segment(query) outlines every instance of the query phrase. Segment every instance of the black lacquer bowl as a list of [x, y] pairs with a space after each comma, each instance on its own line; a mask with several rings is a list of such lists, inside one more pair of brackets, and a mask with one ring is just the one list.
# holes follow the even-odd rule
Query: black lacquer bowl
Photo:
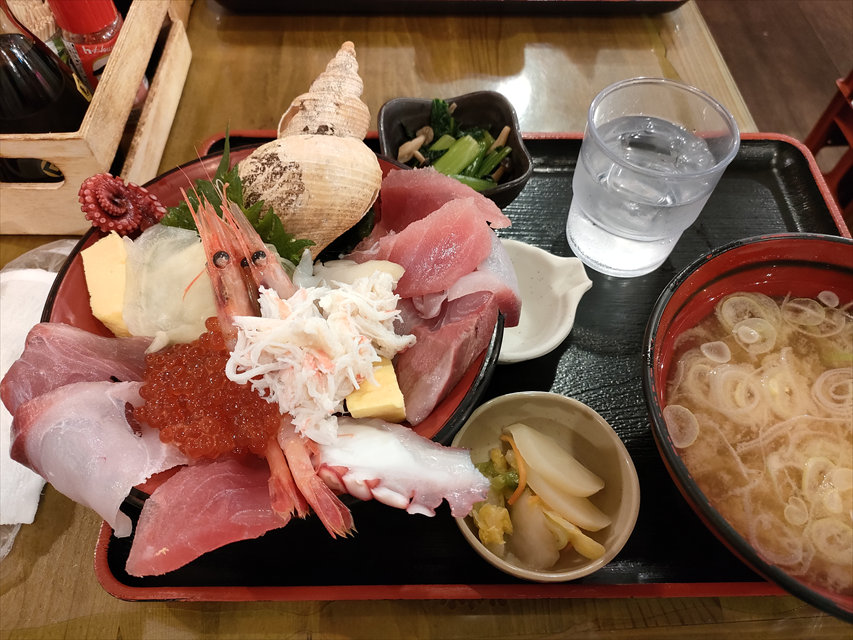
[[[449, 104], [455, 103], [457, 107], [453, 115], [462, 128], [477, 126], [488, 130], [496, 137], [505, 125], [509, 125], [511, 130], [507, 143], [512, 149], [510, 156], [511, 167], [498, 186], [481, 192], [502, 208], [510, 204], [519, 194], [527, 183], [532, 173], [532, 159], [521, 134], [516, 113], [511, 103], [501, 93], [490, 91], [478, 91], [445, 100]], [[410, 138], [410, 134], [429, 123], [432, 100], [416, 98], [395, 98], [385, 103], [378, 113], [378, 134], [381, 153], [389, 157], [396, 158], [399, 147]]]

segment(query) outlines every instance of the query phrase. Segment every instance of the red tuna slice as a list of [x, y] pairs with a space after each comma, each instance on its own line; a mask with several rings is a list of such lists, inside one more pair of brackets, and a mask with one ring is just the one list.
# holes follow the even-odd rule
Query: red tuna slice
[[268, 484], [270, 473], [266, 463], [254, 457], [241, 461], [234, 458], [222, 458], [184, 467], [158, 487], [145, 502], [138, 521], [134, 538], [126, 565], [127, 573], [134, 576], [161, 575], [179, 568], [208, 552], [233, 542], [256, 538], [273, 529], [284, 526], [287, 522], [271, 508]]
[[400, 387], [405, 399], [406, 419], [413, 427], [428, 417], [434, 408], [459, 381], [475, 357], [486, 348], [491, 338], [497, 318], [498, 310], [494, 295], [490, 292], [478, 292], [455, 300], [449, 304], [439, 323], [431, 328], [426, 323], [415, 327], [411, 330], [417, 338], [415, 345], [398, 355], [395, 361], [395, 369]]
[[148, 337], [120, 338], [101, 337], [70, 325], [59, 323], [40, 323], [33, 327], [27, 337], [23, 354], [10, 368], [0, 384], [0, 398], [13, 416], [21, 404], [35, 397], [67, 384], [86, 381], [104, 381], [114, 379], [121, 381], [142, 381], [145, 365], [145, 351], [152, 339]]
[[461, 183], [455, 179], [440, 173], [431, 167], [418, 169], [390, 171], [382, 182], [380, 192], [380, 225], [384, 231], [400, 231], [416, 221], [424, 218], [451, 200], [462, 198], [474, 198], [474, 210], [480, 218], [495, 228], [509, 227], [511, 223], [496, 204], [470, 187]]
[[112, 526], [117, 537], [125, 537], [131, 534], [131, 520], [118, 509], [133, 487], [144, 482], [154, 474], [188, 462], [175, 446], [160, 442], [158, 430], [139, 424], [140, 434], [136, 433], [127, 419], [127, 405], [140, 406], [143, 401], [139, 394], [140, 382], [81, 382], [63, 386], [41, 395], [21, 405], [15, 415], [12, 426], [11, 458], [41, 475], [65, 496], [94, 510]]
[[446, 290], [462, 276], [474, 270], [490, 254], [493, 231], [473, 211], [475, 206], [473, 198], [451, 200], [425, 218], [414, 222], [398, 233], [392, 233], [382, 237], [372, 249], [355, 252], [348, 257], [358, 262], [363, 262], [371, 259], [388, 260], [404, 266], [405, 272], [396, 285], [395, 293], [404, 298], [419, 296]]

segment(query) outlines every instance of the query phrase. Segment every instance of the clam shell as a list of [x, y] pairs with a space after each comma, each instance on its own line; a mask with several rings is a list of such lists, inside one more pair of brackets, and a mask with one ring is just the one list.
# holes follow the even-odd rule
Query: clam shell
[[314, 257], [340, 235], [357, 223], [370, 208], [378, 196], [382, 178], [382, 172], [375, 154], [357, 138], [317, 135], [290, 135], [264, 144], [239, 163], [239, 173], [247, 206], [262, 199], [280, 218], [286, 231], [299, 238], [309, 238], [317, 244], [311, 249]]
[[336, 55], [328, 64], [326, 68], [312, 83], [307, 93], [296, 98], [282, 116], [278, 128], [278, 137], [308, 133], [323, 135], [348, 136], [363, 139], [368, 131], [370, 116], [368, 106], [360, 100], [363, 90], [363, 81], [359, 75], [354, 44], [348, 41], [343, 43]]

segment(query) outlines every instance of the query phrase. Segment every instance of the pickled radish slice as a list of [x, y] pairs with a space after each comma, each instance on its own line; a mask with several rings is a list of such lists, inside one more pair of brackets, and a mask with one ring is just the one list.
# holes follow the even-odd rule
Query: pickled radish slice
[[558, 561], [560, 548], [558, 544], [558, 540], [547, 524], [541, 500], [526, 490], [515, 503], [509, 507], [510, 517], [512, 521], [513, 531], [508, 550], [527, 566], [533, 569], [539, 570], [551, 567]]
[[702, 344], [700, 347], [700, 351], [710, 360], [717, 363], [726, 363], [730, 361], [732, 356], [730, 348], [725, 342], [719, 341], [715, 341]]
[[586, 531], [599, 531], [610, 524], [610, 518], [595, 506], [588, 498], [571, 495], [564, 492], [531, 468], [528, 472], [528, 485], [533, 492], [542, 499], [549, 508]]
[[587, 497], [602, 489], [605, 481], [584, 466], [561, 446], [556, 440], [521, 423], [517, 423], [504, 428], [505, 432], [511, 434], [519, 453], [527, 464], [528, 472], [532, 471], [547, 481], [557, 490], [578, 497]]
[[552, 530], [556, 529], [556, 533], [562, 542], [564, 538], [567, 544], [571, 544], [576, 551], [581, 555], [594, 561], [604, 555], [605, 551], [605, 547], [582, 532], [577, 526], [550, 510], [545, 509], [544, 514], [546, 518], [553, 525]]

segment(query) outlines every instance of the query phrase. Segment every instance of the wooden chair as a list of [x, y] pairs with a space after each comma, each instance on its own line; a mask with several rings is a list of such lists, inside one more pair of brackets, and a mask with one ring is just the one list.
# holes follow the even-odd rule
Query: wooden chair
[[817, 156], [818, 151], [828, 146], [847, 146], [846, 150], [834, 166], [823, 174], [829, 188], [843, 212], [845, 220], [850, 225], [853, 220], [853, 69], [847, 76], [836, 81], [838, 91], [834, 96], [826, 109], [804, 141], [805, 145], [810, 149], [813, 155]]

